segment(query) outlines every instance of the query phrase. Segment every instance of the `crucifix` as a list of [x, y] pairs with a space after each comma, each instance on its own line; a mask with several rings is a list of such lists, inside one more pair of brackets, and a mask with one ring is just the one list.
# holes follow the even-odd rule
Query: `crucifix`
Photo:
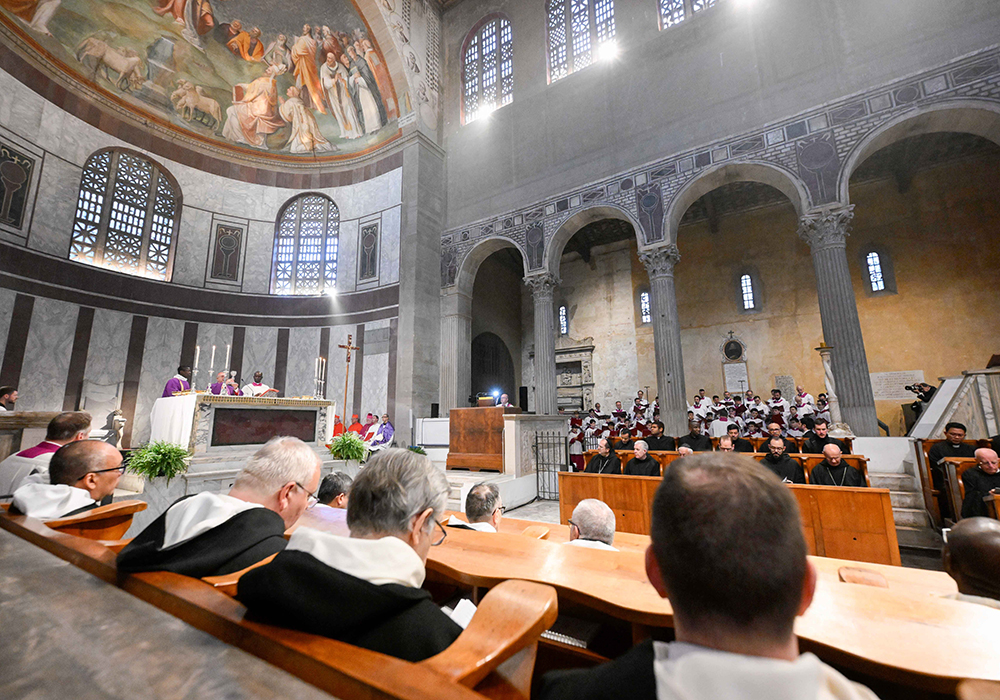
[[342, 344], [338, 345], [338, 347], [346, 350], [345, 378], [344, 401], [342, 409], [344, 413], [343, 420], [347, 423], [348, 416], [346, 415], [347, 395], [351, 354], [352, 350], [360, 350], [360, 348], [352, 345], [353, 336], [349, 333], [346, 345]]

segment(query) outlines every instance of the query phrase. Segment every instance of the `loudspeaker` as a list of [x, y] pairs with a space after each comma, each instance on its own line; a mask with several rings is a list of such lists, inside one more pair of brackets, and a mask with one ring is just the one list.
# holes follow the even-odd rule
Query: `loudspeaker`
[[519, 405], [523, 412], [528, 412], [528, 387], [522, 385], [519, 389]]
[[431, 403], [431, 418], [439, 418], [439, 403]]

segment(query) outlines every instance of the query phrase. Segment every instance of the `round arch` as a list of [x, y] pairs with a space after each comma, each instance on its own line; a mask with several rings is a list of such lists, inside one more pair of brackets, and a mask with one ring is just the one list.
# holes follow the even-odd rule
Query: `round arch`
[[566, 245], [575, 234], [590, 223], [606, 219], [612, 219], [625, 221], [632, 225], [639, 248], [643, 248], [642, 227], [632, 213], [617, 205], [608, 203], [587, 207], [565, 220], [546, 244], [543, 268], [558, 276], [561, 258]]
[[879, 150], [905, 138], [931, 133], [952, 132], [966, 133], [982, 137], [1000, 146], [1000, 105], [994, 102], [966, 99], [948, 101], [914, 110], [889, 121], [869, 132], [851, 151], [843, 164], [838, 181], [839, 200], [845, 204], [849, 203], [849, 181], [856, 169], [868, 158]]
[[517, 251], [522, 263], [522, 270], [525, 266], [525, 255], [523, 250], [515, 243], [509, 239], [503, 238], [488, 238], [478, 242], [470, 249], [461, 262], [456, 277], [456, 287], [459, 292], [471, 297], [473, 292], [474, 283], [480, 266], [492, 254], [505, 248], [511, 248]]
[[678, 227], [687, 209], [702, 196], [720, 187], [731, 183], [749, 181], [770, 185], [785, 194], [792, 204], [798, 216], [809, 210], [811, 203], [808, 191], [804, 183], [792, 172], [780, 166], [758, 161], [724, 164], [707, 170], [688, 182], [674, 195], [669, 204], [664, 219], [664, 242], [676, 244]]

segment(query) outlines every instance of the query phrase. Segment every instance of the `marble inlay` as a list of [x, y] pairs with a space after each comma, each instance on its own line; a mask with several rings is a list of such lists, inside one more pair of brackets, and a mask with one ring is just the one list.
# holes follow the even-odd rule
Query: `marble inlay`
[[365, 413], [369, 411], [380, 414], [385, 412], [387, 407], [388, 367], [388, 353], [375, 355], [366, 355], [364, 359], [364, 368], [362, 382], [362, 403]]
[[206, 268], [212, 225], [212, 212], [184, 206], [181, 213], [181, 218], [176, 241], [172, 281], [176, 283], [194, 286], [203, 286], [206, 278]]
[[10, 325], [16, 293], [11, 290], [4, 288], [0, 288], [0, 348], [6, 348], [6, 343]]
[[316, 359], [319, 355], [320, 339], [320, 328], [291, 328], [290, 333], [286, 379], [285, 396], [313, 396], [315, 392]]
[[400, 219], [401, 211], [400, 207], [394, 207], [383, 212], [379, 244], [381, 248], [380, 253], [380, 284], [385, 285], [397, 283], [399, 279], [399, 255], [400, 233]]
[[64, 302], [42, 298], [35, 298], [22, 369], [17, 408], [23, 411], [59, 411], [62, 407], [78, 312], [78, 306]]
[[357, 282], [358, 270], [357, 257], [359, 230], [359, 222], [356, 218], [352, 220], [341, 221], [339, 235], [337, 277], [337, 289], [341, 294], [357, 290]]
[[127, 313], [100, 309], [95, 310], [87, 357], [85, 380], [100, 385], [110, 385], [123, 382], [133, 315]]
[[244, 345], [243, 366], [239, 378], [242, 386], [252, 381], [254, 372], [259, 371], [264, 374], [263, 383], [273, 387], [277, 343], [278, 329], [274, 327], [257, 327], [251, 326], [246, 329]]
[[148, 322], [135, 412], [132, 429], [132, 446], [136, 447], [148, 441], [150, 432], [150, 415], [154, 403], [162, 394], [165, 383], [175, 374], [180, 359], [184, 322], [179, 320], [151, 317]]
[[40, 199], [32, 220], [29, 234], [28, 247], [55, 256], [66, 257], [70, 246], [70, 239], [78, 194], [81, 174], [80, 169], [60, 159], [46, 155], [38, 185], [40, 193], [44, 193], [44, 199]]
[[245, 258], [242, 290], [247, 293], [265, 294], [269, 292], [274, 234], [274, 222], [250, 221], [245, 250]]

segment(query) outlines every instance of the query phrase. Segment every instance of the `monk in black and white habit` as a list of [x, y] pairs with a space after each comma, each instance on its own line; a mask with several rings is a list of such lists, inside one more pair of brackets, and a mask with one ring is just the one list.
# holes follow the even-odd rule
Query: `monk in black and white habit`
[[168, 571], [194, 577], [221, 575], [238, 571], [281, 551], [285, 546], [284, 531], [295, 524], [312, 499], [320, 480], [320, 460], [314, 451], [299, 439], [290, 437], [276, 437], [269, 441], [248, 460], [228, 494], [204, 492], [178, 500], [121, 551], [117, 560], [118, 569], [123, 572]]

